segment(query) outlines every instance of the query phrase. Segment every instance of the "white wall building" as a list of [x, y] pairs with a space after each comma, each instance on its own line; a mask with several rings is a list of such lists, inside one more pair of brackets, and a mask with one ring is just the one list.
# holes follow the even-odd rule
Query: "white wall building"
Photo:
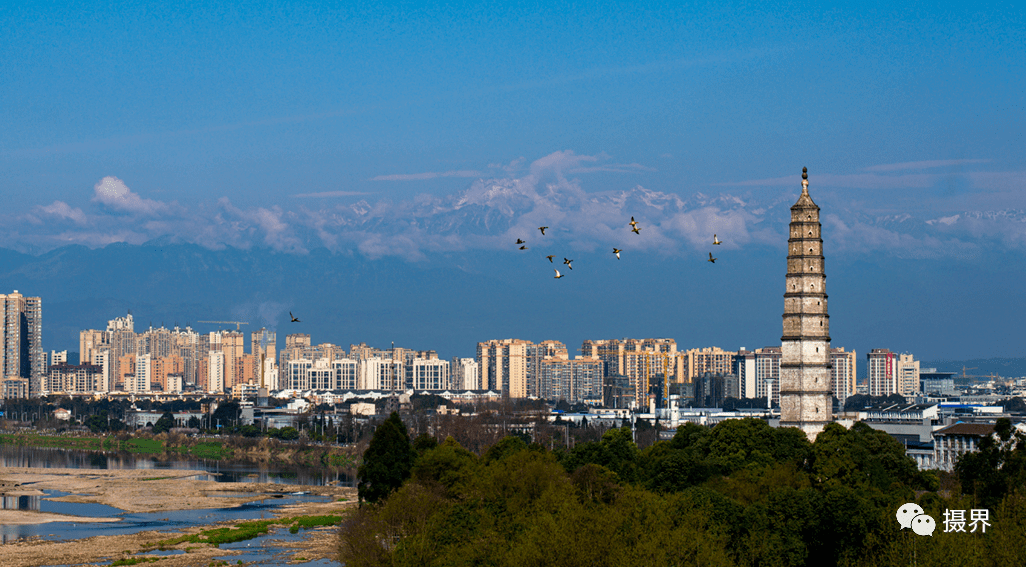
[[125, 384], [126, 391], [136, 393], [145, 393], [150, 391], [150, 387], [152, 374], [152, 364], [151, 355], [147, 354], [136, 357], [135, 375], [126, 375]]
[[335, 359], [330, 363], [335, 372], [335, 389], [346, 390], [356, 390], [358, 385], [359, 363], [355, 360], [347, 358], [343, 359]]
[[414, 360], [412, 365], [413, 377], [413, 386], [414, 390], [445, 390], [450, 389], [450, 369], [448, 361], [433, 359], [421, 359], [419, 358]]
[[224, 370], [225, 366], [224, 361], [224, 353], [220, 351], [212, 351], [208, 353], [209, 364], [208, 365], [208, 391], [214, 393], [220, 393], [224, 392]]
[[369, 390], [404, 390], [405, 375], [403, 362], [394, 361], [375, 357], [360, 361], [358, 381], [358, 389]]
[[452, 388], [459, 390], [476, 390], [485, 389], [480, 380], [480, 375], [478, 363], [474, 358], [464, 358], [454, 357], [452, 361], [451, 372]]

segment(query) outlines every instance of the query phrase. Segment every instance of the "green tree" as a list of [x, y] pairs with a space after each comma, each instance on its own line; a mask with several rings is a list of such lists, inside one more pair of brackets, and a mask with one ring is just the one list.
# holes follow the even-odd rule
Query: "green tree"
[[363, 457], [363, 462], [358, 470], [358, 494], [360, 502], [377, 502], [399, 488], [410, 475], [416, 456], [410, 441], [406, 427], [402, 422], [397, 413], [393, 412], [390, 417], [378, 426]]
[[152, 432], [155, 434], [166, 432], [175, 427], [175, 420], [174, 415], [170, 412], [165, 412], [157, 421], [153, 426]]

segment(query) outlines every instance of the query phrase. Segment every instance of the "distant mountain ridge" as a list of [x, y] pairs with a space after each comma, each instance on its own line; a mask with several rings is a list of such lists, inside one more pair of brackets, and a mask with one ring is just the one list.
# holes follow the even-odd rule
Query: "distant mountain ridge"
[[[640, 250], [630, 245], [642, 238], [625, 230], [613, 237], [626, 243], [618, 261], [610, 248], [541, 235], [532, 222], [524, 223], [529, 250], [520, 251], [513, 243], [496, 236], [500, 248], [424, 253], [416, 260], [318, 248], [301, 255], [259, 247], [210, 249], [164, 237], [139, 245], [118, 243], [95, 249], [73, 244], [36, 256], [0, 249], [0, 294], [17, 289], [23, 294], [43, 297], [43, 339], [46, 350], [77, 350], [79, 330], [105, 327], [107, 321], [132, 310], [139, 326], [187, 324], [204, 333], [225, 326], [196, 324], [200, 320], [248, 320], [245, 331], [267, 327], [278, 331], [280, 346], [288, 332], [309, 333], [315, 342], [353, 343], [437, 350], [442, 357], [475, 356], [477, 342], [500, 338], [563, 341], [574, 353], [584, 339], [670, 337], [683, 349], [717, 346], [731, 350], [779, 345], [787, 249], [759, 246], [735, 248], [699, 243], [696, 250]], [[914, 353], [920, 360], [937, 361], [946, 353], [1016, 353], [1024, 339], [1018, 323], [1026, 317], [1026, 305], [1006, 299], [1019, 296], [1026, 259], [1007, 252], [997, 261], [954, 269], [942, 258], [917, 260], [913, 271], [906, 260], [888, 257], [836, 259], [828, 254], [826, 265], [832, 344], [863, 354], [874, 347]], [[1019, 358], [1000, 362], [968, 360], [964, 362], [978, 374], [1026, 375]], [[949, 360], [922, 364], [959, 372], [963, 362]], [[289, 310], [302, 319], [302, 324], [289, 323]], [[720, 259], [714, 264], [705, 261], [710, 250]], [[572, 271], [562, 265], [564, 256], [574, 261]], [[557, 267], [565, 277], [553, 278]]]
[[941, 371], [962, 373], [964, 366], [967, 375], [987, 376], [995, 374], [1003, 378], [1011, 378], [1026, 377], [1026, 357], [1020, 358], [1005, 358], [973, 359], [954, 361], [949, 360], [943, 361], [921, 361], [920, 368], [936, 368]]

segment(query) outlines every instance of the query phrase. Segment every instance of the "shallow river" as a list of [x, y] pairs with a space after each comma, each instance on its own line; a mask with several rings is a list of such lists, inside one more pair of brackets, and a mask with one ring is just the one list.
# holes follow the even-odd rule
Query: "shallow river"
[[262, 463], [229, 462], [183, 458], [171, 456], [120, 452], [101, 452], [6, 445], [0, 445], [0, 467], [65, 468], [98, 469], [141, 469], [202, 470], [208, 473], [208, 477], [198, 477], [199, 480], [214, 480], [222, 482], [248, 482], [319, 485], [335, 482], [342, 486], [355, 487], [355, 470], [321, 469], [297, 466], [292, 467]]
[[[169, 532], [169, 536], [184, 527], [213, 524], [219, 521], [268, 518], [273, 517], [271, 511], [281, 505], [299, 502], [325, 502], [328, 498], [321, 496], [288, 494], [289, 490], [283, 488], [284, 495], [232, 507], [147, 513], [129, 513], [106, 505], [58, 502], [48, 500], [68, 493], [46, 489], [44, 496], [19, 497], [0, 499], [0, 507], [11, 509], [30, 509], [45, 512], [97, 517], [120, 517], [121, 521], [114, 523], [62, 522], [22, 525], [0, 525], [0, 542], [10, 542], [18, 539], [37, 536], [49, 540], [70, 540], [102, 535], [114, 535], [156, 530]], [[354, 471], [272, 466], [264, 464], [224, 462], [127, 453], [105, 453], [73, 450], [2, 445], [0, 449], [0, 471], [4, 467], [106, 469], [202, 470], [205, 474], [197, 475], [197, 480], [213, 480], [223, 482], [250, 482], [313, 485], [324, 485], [332, 481], [344, 486], [355, 486]], [[294, 541], [303, 537], [304, 531], [292, 535], [287, 528], [279, 528], [265, 536], [220, 547], [246, 550], [244, 555], [223, 557], [233, 564], [240, 559], [251, 565], [282, 565], [282, 541]], [[338, 565], [329, 561], [315, 561], [303, 564], [311, 566]], [[242, 493], [225, 497], [250, 495]]]

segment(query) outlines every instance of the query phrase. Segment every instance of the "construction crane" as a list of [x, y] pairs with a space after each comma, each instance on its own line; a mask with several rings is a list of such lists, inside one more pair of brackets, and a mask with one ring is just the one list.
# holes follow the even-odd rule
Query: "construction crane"
[[235, 324], [237, 328], [237, 333], [240, 329], [240, 326], [244, 324], [246, 325], [250, 324], [248, 322], [232, 321], [197, 321], [198, 323], [221, 324]]

